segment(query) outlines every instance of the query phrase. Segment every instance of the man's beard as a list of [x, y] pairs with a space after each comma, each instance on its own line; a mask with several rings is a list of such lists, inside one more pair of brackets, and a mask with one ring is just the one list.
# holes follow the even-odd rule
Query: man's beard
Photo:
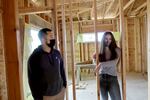
[[47, 45], [47, 46], [51, 48], [52, 50], [54, 48], [55, 44], [55, 39], [51, 39], [49, 44], [48, 42]]

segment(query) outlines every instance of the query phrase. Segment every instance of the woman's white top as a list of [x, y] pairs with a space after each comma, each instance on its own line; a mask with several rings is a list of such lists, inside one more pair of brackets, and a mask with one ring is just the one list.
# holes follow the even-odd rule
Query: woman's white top
[[117, 64], [119, 60], [121, 52], [122, 51], [118, 48], [116, 48], [116, 50], [118, 57], [116, 59], [107, 61], [105, 62], [100, 62], [100, 67], [99, 74], [106, 74], [114, 76], [117, 76]]

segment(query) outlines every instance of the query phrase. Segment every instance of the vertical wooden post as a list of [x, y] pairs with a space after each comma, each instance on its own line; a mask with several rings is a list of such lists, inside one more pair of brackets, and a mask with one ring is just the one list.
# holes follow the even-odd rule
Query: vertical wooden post
[[[81, 43], [79, 43], [79, 47], [80, 55], [80, 62], [82, 62], [82, 47]], [[82, 22], [78, 21], [78, 24], [79, 34], [81, 34], [81, 23]], [[79, 20], [79, 18], [77, 19]]]
[[147, 40], [148, 34], [147, 30], [148, 32], [147, 27], [147, 21], [146, 23], [147, 19], [146, 15], [142, 18], [141, 23], [143, 23], [142, 26], [143, 26], [141, 34], [142, 40], [142, 70], [143, 76], [147, 70], [147, 56], [148, 58], [147, 51]]
[[140, 35], [141, 31], [140, 33], [141, 28], [140, 23], [140, 19], [138, 17], [136, 21], [137, 23], [137, 28], [136, 39], [137, 45], [136, 50], [137, 48], [137, 55], [136, 53], [137, 57], [137, 71], [140, 72], [141, 72], [141, 66], [142, 68], [141, 61], [141, 39]]
[[129, 56], [128, 43], [128, 20], [129, 19], [125, 18], [125, 36], [126, 44], [125, 42], [126, 47], [125, 45], [126, 49], [125, 47], [126, 57], [126, 71], [129, 72]]
[[79, 43], [80, 53], [80, 62], [84, 61], [81, 59], [83, 58], [82, 55], [82, 45], [83, 44]]
[[141, 46], [140, 42], [141, 42], [140, 34], [140, 30], [141, 26], [140, 28], [140, 22], [139, 18], [134, 18], [134, 33], [135, 41], [134, 39], [135, 45], [135, 71], [137, 72], [141, 72]]
[[53, 7], [52, 14], [53, 22], [52, 20], [53, 24], [53, 29], [55, 34], [56, 40], [57, 41], [56, 48], [59, 49], [59, 45], [58, 42], [59, 44], [59, 39], [58, 28], [58, 24], [57, 11], [56, 0], [53, 0]]
[[116, 31], [115, 20], [116, 19], [112, 19], [113, 28], [113, 32], [115, 32]]
[[[19, 58], [20, 48], [18, 44], [20, 42], [19, 35], [19, 28], [18, 11], [18, 1], [16, 0], [3, 0], [3, 8], [2, 8], [4, 12], [3, 15], [3, 24], [4, 42], [5, 61], [6, 67], [7, 84], [8, 96], [8, 100], [23, 100], [22, 76], [21, 69], [19, 68], [23, 67], [21, 65], [21, 60], [20, 56]], [[10, 19], [12, 20], [9, 20]]]
[[74, 46], [74, 36], [73, 25], [72, 12], [72, 0], [69, 0], [69, 4], [70, 14], [69, 18], [70, 20], [70, 31], [71, 45], [71, 54], [72, 68], [72, 81], [73, 95], [73, 100], [76, 100], [76, 94], [75, 81], [75, 72], [74, 59], [75, 52], [74, 49], [75, 51]]
[[90, 60], [91, 59], [90, 54], [90, 45], [91, 44], [87, 43], [87, 50], [88, 60]]
[[[24, 7], [29, 7], [29, 1], [28, 0], [24, 0]], [[25, 22], [28, 23], [29, 23], [30, 19], [29, 21], [29, 17], [30, 16], [26, 15], [24, 17]]]
[[[97, 66], [99, 62], [98, 59], [98, 38], [97, 25], [97, 5], [96, 0], [93, 1], [94, 9], [94, 26], [95, 38], [96, 46], [95, 44], [96, 50], [96, 64]], [[100, 85], [99, 78], [99, 74], [98, 72], [96, 77], [97, 83], [97, 100], [100, 100]]]
[[83, 43], [83, 53], [82, 51], [83, 55], [83, 59], [85, 60], [82, 61], [86, 61], [86, 47], [85, 49], [86, 45], [87, 44]]
[[[63, 36], [62, 34], [63, 38], [63, 56], [65, 69], [66, 77], [68, 81], [68, 72], [67, 59], [67, 52], [66, 54], [67, 49], [66, 42], [67, 42], [66, 37], [66, 26], [65, 15], [65, 11], [64, 0], [62, 0], [62, 8], [61, 6], [62, 12], [62, 32]], [[66, 100], [68, 100], [68, 85], [66, 88]]]
[[147, 55], [148, 53], [147, 59], [148, 73], [148, 100], [150, 100], [150, 61], [149, 63], [150, 59], [150, 0], [147, 0], [147, 22], [148, 28], [147, 27], [148, 31], [147, 35], [148, 33], [147, 40], [148, 38], [147, 45]]
[[135, 57], [134, 55], [135, 63], [135, 69], [134, 69], [137, 73], [137, 64], [138, 66], [137, 61], [138, 63], [137, 58], [137, 47], [136, 49], [137, 45], [136, 37], [137, 33], [137, 22], [135, 21], [137, 21], [135, 17], [134, 20], [134, 50], [135, 48], [134, 53]]
[[122, 49], [121, 58], [121, 63], [122, 61], [121, 65], [121, 69], [122, 83], [122, 88], [123, 98], [121, 99], [126, 100], [126, 72], [125, 57], [125, 41], [126, 43], [125, 38], [125, 32], [124, 25], [125, 27], [124, 23], [124, 19], [123, 4], [123, 0], [119, 0], [119, 4], [120, 18], [120, 26], [121, 40], [121, 51]]

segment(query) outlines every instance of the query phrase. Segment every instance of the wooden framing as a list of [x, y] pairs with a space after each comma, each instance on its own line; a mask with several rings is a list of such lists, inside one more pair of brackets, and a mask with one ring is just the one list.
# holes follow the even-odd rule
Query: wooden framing
[[126, 49], [125, 47], [126, 57], [126, 71], [129, 72], [129, 56], [128, 43], [128, 20], [129, 19], [125, 18], [125, 38], [126, 42], [125, 45]]
[[138, 13], [136, 12], [138, 11], [147, 5], [146, 1], [145, 3], [144, 3], [140, 6], [131, 12], [134, 14]]
[[[62, 4], [62, 32], [63, 36], [62, 34], [63, 38], [63, 57], [64, 61], [65, 71], [67, 80], [68, 82], [68, 72], [67, 59], [67, 55], [66, 50], [67, 52], [67, 46], [66, 41], [67, 43], [66, 36], [66, 28], [65, 15], [65, 11], [64, 0], [61, 0]], [[68, 85], [66, 88], [66, 100], [68, 100]]]
[[134, 3], [135, 0], [131, 0], [124, 6], [123, 10], [125, 10], [133, 3]]
[[84, 43], [82, 47], [83, 49], [83, 53], [82, 51], [83, 55], [83, 61], [86, 61], [86, 44]]
[[[97, 66], [99, 62], [98, 59], [98, 40], [97, 36], [98, 38], [97, 27], [97, 5], [96, 0], [93, 1], [93, 5], [94, 9], [93, 7], [94, 17], [94, 29], [95, 35], [95, 39], [96, 45], [95, 43], [96, 53], [96, 67], [99, 67]], [[97, 74], [96, 78], [97, 84], [97, 100], [100, 100], [100, 85], [99, 78], [99, 74], [97, 71], [96, 75]]]
[[19, 8], [19, 15], [24, 15], [35, 14], [44, 13], [48, 13], [52, 12], [52, 8], [48, 7], [26, 7], [22, 8]]
[[[20, 39], [19, 34], [20, 36], [19, 30], [19, 26], [18, 9], [17, 11], [18, 6], [18, 2], [15, 0], [3, 0], [3, 11], [6, 13], [3, 13], [3, 24], [4, 42], [5, 62], [6, 68], [7, 84], [8, 100], [23, 100], [23, 90], [22, 75], [21, 71], [22, 72], [21, 68], [22, 68], [20, 53], [21, 53], [20, 47], [21, 46], [17, 44], [20, 43]], [[7, 19], [11, 19], [11, 21], [9, 20]]]
[[70, 14], [69, 18], [70, 20], [70, 31], [71, 45], [71, 54], [72, 68], [72, 82], [73, 96], [73, 100], [76, 100], [76, 94], [75, 81], [75, 68], [74, 57], [75, 53], [74, 49], [75, 51], [74, 46], [74, 36], [73, 25], [72, 12], [72, 0], [69, 0], [69, 4]]
[[[58, 41], [59, 41], [58, 30], [58, 22], [57, 13], [56, 0], [53, 0], [53, 7], [52, 14], [52, 18], [53, 22], [52, 20], [53, 25], [54, 33], [57, 41]], [[56, 47], [58, 50], [59, 48], [58, 42], [57, 42]]]
[[148, 100], [150, 100], [150, 61], [149, 63], [150, 59], [150, 0], [147, 0], [147, 20], [148, 24], [147, 22], [148, 28], [147, 27], [148, 31], [147, 29], [148, 33], [146, 34], [148, 34], [147, 39], [148, 40], [147, 43], [147, 55], [148, 53], [147, 59], [148, 73]]
[[135, 17], [134, 19], [134, 49], [135, 47], [134, 53], [135, 57], [134, 55], [135, 63], [135, 70], [137, 73], [137, 64], [138, 66], [137, 61], [138, 63], [137, 58], [137, 47], [136, 49], [137, 45], [136, 37], [137, 33], [136, 32], [137, 28], [136, 24], [137, 26], [137, 21]]
[[109, 5], [104, 14], [104, 17], [106, 15], [111, 8], [115, 0], [113, 0]]
[[125, 27], [124, 23], [124, 19], [123, 4], [123, 0], [119, 0], [119, 4], [120, 18], [120, 26], [121, 40], [121, 51], [122, 49], [121, 58], [121, 62], [122, 60], [121, 66], [121, 70], [122, 84], [122, 92], [123, 94], [122, 99], [125, 100], [126, 100], [126, 72], [125, 57], [126, 57], [125, 52], [125, 45], [124, 44], [126, 43], [125, 38], [125, 30], [124, 25]]
[[137, 24], [137, 30], [136, 28], [137, 32], [135, 33], [137, 33], [136, 37], [137, 47], [136, 46], [137, 50], [137, 62], [138, 60], [137, 64], [139, 64], [137, 66], [137, 68], [138, 66], [137, 71], [140, 72], [142, 71], [141, 66], [142, 68], [141, 59], [141, 39], [140, 34], [141, 34], [140, 30], [141, 30], [140, 22], [140, 18], [137, 18], [137, 22], [136, 20]]

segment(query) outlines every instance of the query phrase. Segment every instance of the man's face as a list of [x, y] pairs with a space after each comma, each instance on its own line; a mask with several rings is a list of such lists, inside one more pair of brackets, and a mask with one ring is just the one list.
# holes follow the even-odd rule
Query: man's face
[[46, 43], [49, 44], [51, 42], [49, 41], [55, 39], [54, 35], [52, 31], [50, 31], [52, 32], [48, 31], [46, 37], [45, 36], [46, 40]]
[[105, 46], [109, 46], [111, 44], [112, 40], [111, 35], [109, 35], [109, 34], [105, 36], [105, 41], [104, 39], [105, 45]]

